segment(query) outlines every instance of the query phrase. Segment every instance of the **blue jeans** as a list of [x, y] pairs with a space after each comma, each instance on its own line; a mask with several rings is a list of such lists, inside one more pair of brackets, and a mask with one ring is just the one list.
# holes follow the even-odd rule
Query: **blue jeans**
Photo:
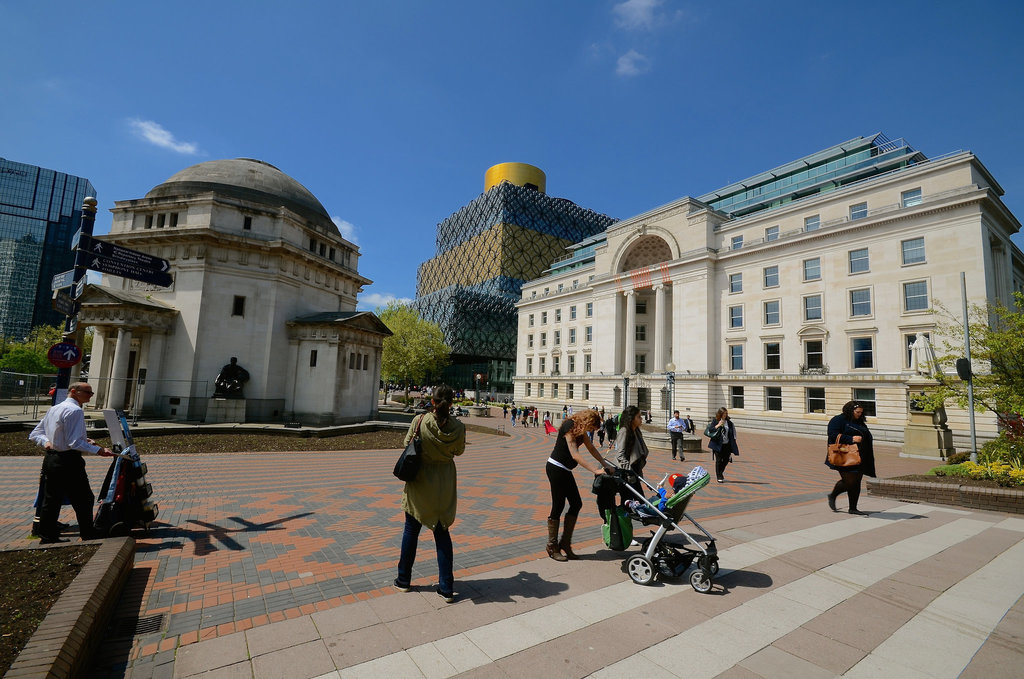
[[[454, 585], [453, 568], [453, 547], [450, 534], [447, 528], [439, 522], [432, 530], [436, 547], [438, 567], [439, 589], [443, 594], [452, 594]], [[416, 555], [418, 540], [422, 525], [406, 512], [400, 559], [398, 565], [398, 584], [402, 586], [408, 586], [412, 577], [412, 570]]]

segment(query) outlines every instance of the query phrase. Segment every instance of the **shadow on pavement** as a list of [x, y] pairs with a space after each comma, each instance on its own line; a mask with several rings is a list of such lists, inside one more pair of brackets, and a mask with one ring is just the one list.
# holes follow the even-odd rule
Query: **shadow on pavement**
[[513, 603], [516, 599], [542, 599], [554, 596], [568, 589], [568, 585], [564, 583], [547, 581], [542, 578], [536, 573], [521, 570], [518, 574], [507, 578], [494, 578], [476, 579], [456, 584], [456, 590], [462, 597], [469, 593], [474, 603], [497, 602]]
[[[137, 552], [154, 552], [169, 549], [183, 549], [183, 541], [175, 538], [181, 538], [194, 542], [194, 556], [205, 556], [222, 548], [234, 551], [244, 551], [246, 547], [233, 538], [232, 534], [258, 533], [285, 529], [283, 523], [311, 515], [315, 512], [305, 512], [267, 522], [255, 523], [240, 517], [228, 517], [228, 519], [242, 525], [238, 527], [224, 527], [213, 523], [191, 519], [187, 523], [198, 525], [206, 530], [192, 529], [164, 524], [151, 528], [145, 537], [161, 541], [157, 543], [146, 543], [137, 545]], [[220, 543], [221, 547], [214, 545], [214, 540]]]

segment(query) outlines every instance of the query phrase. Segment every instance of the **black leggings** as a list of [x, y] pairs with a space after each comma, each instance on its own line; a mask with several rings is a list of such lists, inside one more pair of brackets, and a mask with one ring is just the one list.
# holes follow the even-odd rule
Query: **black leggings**
[[848, 493], [849, 501], [849, 509], [856, 510], [861, 490], [861, 481], [864, 475], [859, 472], [843, 471], [839, 471], [840, 479], [835, 485], [831, 495], [835, 497], [844, 492]]
[[720, 450], [713, 454], [715, 460], [716, 478], [720, 479], [724, 478], [724, 471], [729, 462], [734, 449], [731, 442], [721, 446]]
[[552, 520], [559, 520], [567, 501], [568, 509], [566, 516], [578, 516], [583, 504], [574, 476], [571, 472], [548, 462], [546, 466], [546, 473], [550, 484], [552, 503], [551, 512], [548, 518]]

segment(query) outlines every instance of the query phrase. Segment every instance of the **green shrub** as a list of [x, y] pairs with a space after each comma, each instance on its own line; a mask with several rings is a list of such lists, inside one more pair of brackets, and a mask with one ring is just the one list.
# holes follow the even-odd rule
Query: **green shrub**
[[956, 465], [970, 460], [971, 453], [968, 451], [964, 451], [953, 454], [946, 458], [946, 465]]

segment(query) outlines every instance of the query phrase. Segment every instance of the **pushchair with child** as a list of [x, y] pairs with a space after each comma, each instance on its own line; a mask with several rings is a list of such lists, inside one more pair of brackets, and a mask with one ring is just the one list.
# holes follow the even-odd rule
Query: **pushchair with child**
[[[714, 576], [719, 570], [717, 551], [714, 537], [685, 512], [692, 497], [710, 481], [710, 474], [698, 465], [687, 476], [677, 491], [671, 485], [663, 491], [629, 470], [617, 469], [614, 477], [623, 498], [635, 497], [636, 501], [628, 501], [620, 510], [628, 518], [645, 526], [657, 526], [648, 538], [635, 537], [642, 551], [629, 556], [625, 563], [626, 572], [635, 583], [645, 585], [653, 583], [658, 576], [675, 578], [683, 575], [696, 559], [697, 566], [688, 579], [694, 590], [705, 593], [711, 590]], [[684, 517], [707, 538], [704, 545], [678, 525]], [[664, 538], [672, 530], [678, 531], [686, 541], [685, 545], [670, 545]], [[647, 497], [635, 488], [639, 483], [656, 493], [651, 497]], [[658, 485], [664, 486], [669, 474]]]

